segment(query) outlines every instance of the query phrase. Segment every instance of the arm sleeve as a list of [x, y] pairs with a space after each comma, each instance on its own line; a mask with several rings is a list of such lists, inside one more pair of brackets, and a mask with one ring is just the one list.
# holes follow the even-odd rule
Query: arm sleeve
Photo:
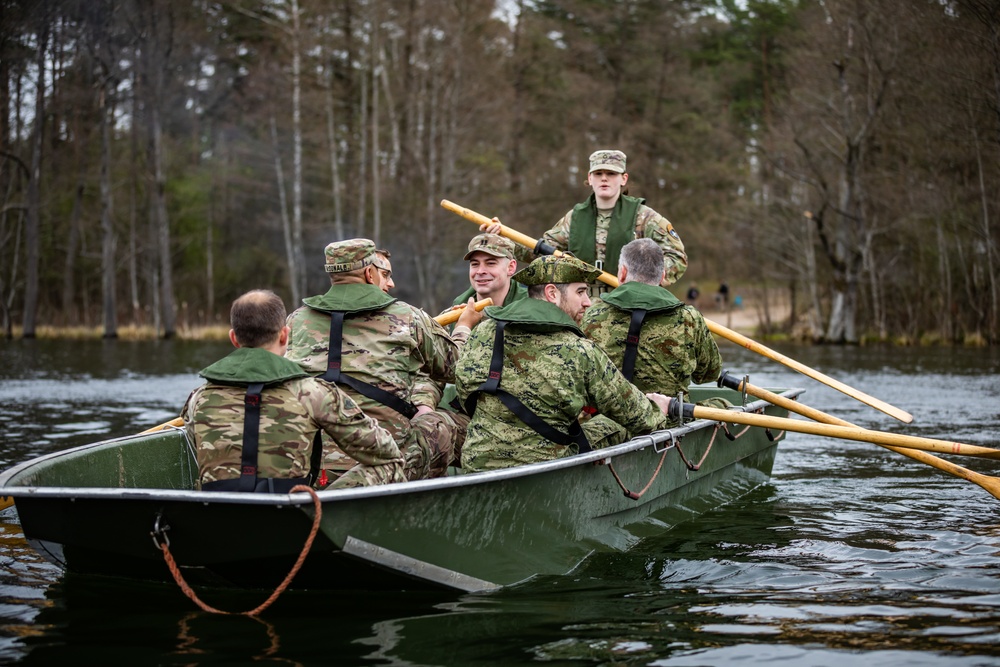
[[697, 383], [702, 383], [717, 380], [722, 371], [722, 361], [720, 352], [714, 339], [703, 320], [699, 314], [695, 330], [695, 346], [697, 358], [697, 365], [695, 370], [692, 374], [692, 382]]
[[643, 434], [667, 427], [667, 418], [653, 402], [646, 398], [645, 394], [626, 379], [597, 345], [590, 344], [590, 354], [594, 371], [589, 376], [588, 392], [593, 405], [599, 408], [600, 412], [624, 427], [630, 435]]
[[315, 423], [333, 439], [343, 452], [360, 463], [371, 465], [380, 465], [392, 463], [402, 463], [403, 457], [391, 434], [379, 425], [377, 421], [367, 416], [355, 402], [336, 386], [318, 379], [311, 379], [311, 382], [303, 382], [299, 388], [299, 400], [306, 407]]
[[662, 248], [665, 261], [665, 276], [661, 286], [665, 287], [678, 281], [686, 271], [688, 264], [688, 259], [682, 242], [679, 235], [668, 220], [649, 207], [641, 206], [637, 218], [637, 230], [641, 230], [640, 237], [649, 238], [653, 240]]

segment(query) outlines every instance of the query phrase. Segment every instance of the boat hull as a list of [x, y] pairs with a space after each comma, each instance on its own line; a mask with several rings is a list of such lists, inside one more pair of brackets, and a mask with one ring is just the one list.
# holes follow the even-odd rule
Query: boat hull
[[[733, 429], [734, 441], [716, 423], [699, 421], [596, 452], [518, 468], [377, 487], [319, 492], [322, 508], [320, 531], [292, 587], [322, 589], [353, 589], [441, 587], [467, 591], [489, 590], [522, 582], [534, 576], [569, 573], [593, 552], [626, 550], [639, 541], [742, 495], [768, 480], [780, 437], [758, 428]], [[171, 554], [189, 583], [256, 588], [274, 587], [284, 578], [302, 549], [314, 521], [311, 496], [192, 492], [196, 467], [181, 431], [169, 431], [96, 443], [24, 463], [0, 475], [0, 494], [14, 496], [25, 537], [43, 555], [71, 571], [165, 581], [171, 577], [159, 547], [165, 534]], [[747, 408], [785, 417], [786, 412], [762, 401]], [[715, 389], [711, 393], [739, 402], [739, 396]]]

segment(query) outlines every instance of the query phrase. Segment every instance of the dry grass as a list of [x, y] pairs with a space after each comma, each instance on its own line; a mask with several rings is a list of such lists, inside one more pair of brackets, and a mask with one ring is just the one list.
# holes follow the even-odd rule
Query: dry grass
[[[44, 325], [36, 327], [36, 337], [40, 339], [85, 340], [98, 340], [103, 338], [103, 328], [78, 326], [57, 327], [48, 325]], [[178, 328], [176, 338], [180, 340], [219, 341], [228, 341], [229, 326], [211, 325]], [[151, 326], [126, 325], [118, 328], [117, 339], [127, 341], [154, 340], [160, 337], [159, 332]], [[21, 338], [24, 330], [20, 327], [13, 327], [13, 338]]]

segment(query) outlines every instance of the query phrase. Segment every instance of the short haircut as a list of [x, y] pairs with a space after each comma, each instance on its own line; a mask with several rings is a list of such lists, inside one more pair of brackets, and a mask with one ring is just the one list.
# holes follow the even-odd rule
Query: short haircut
[[656, 242], [648, 238], [640, 238], [632, 241], [623, 246], [619, 259], [619, 265], [626, 267], [628, 271], [626, 282], [632, 281], [655, 285], [659, 285], [664, 271], [664, 262], [663, 251]]
[[547, 283], [545, 284], [527, 285], [528, 295], [531, 298], [545, 300], [544, 291], [546, 284], [554, 284], [559, 291], [563, 298], [565, 298], [568, 289], [569, 283]]
[[282, 300], [271, 290], [253, 290], [242, 295], [233, 302], [230, 313], [231, 327], [240, 346], [254, 348], [267, 345], [275, 340], [285, 324], [286, 310]]

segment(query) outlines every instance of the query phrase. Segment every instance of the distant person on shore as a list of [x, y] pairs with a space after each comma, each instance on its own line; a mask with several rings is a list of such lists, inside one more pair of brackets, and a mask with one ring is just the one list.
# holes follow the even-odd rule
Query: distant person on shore
[[[670, 222], [654, 210], [645, 205], [645, 199], [628, 196], [626, 186], [629, 176], [626, 170], [626, 154], [619, 150], [603, 149], [590, 154], [587, 182], [593, 192], [587, 200], [576, 205], [548, 231], [544, 233], [540, 240], [561, 251], [568, 251], [578, 258], [612, 274], [617, 273], [620, 249], [628, 242], [637, 238], [651, 238], [661, 248], [667, 266], [661, 286], [665, 287], [676, 282], [686, 270], [688, 261], [682, 241]], [[518, 247], [515, 257], [527, 264], [536, 256], [530, 250]], [[480, 231], [497, 234], [500, 230], [500, 221], [495, 217], [493, 223], [481, 225]], [[612, 289], [603, 283], [594, 283], [590, 294], [594, 296]]]
[[729, 285], [724, 281], [720, 283], [717, 294], [717, 301], [721, 308], [728, 309], [729, 301]]
[[697, 300], [700, 294], [696, 284], [692, 284], [687, 292], [686, 298], [689, 305], [696, 305]]
[[619, 287], [606, 294], [584, 314], [582, 326], [584, 331], [608, 356], [629, 380], [644, 392], [654, 392], [676, 397], [680, 391], [687, 397], [689, 384], [716, 381], [722, 370], [721, 355], [701, 313], [694, 307], [678, 300], [670, 291], [660, 288], [664, 267], [663, 257], [657, 245], [649, 239], [637, 239], [623, 246], [618, 271]]
[[403, 457], [392, 436], [335, 385], [312, 377], [284, 356], [290, 330], [285, 324], [286, 310], [280, 298], [271, 291], [254, 290], [238, 298], [232, 305], [230, 339], [236, 350], [199, 373], [208, 381], [190, 394], [182, 411], [186, 433], [194, 447], [199, 468], [197, 487], [207, 491], [237, 491], [287, 494], [296, 484], [314, 485], [322, 462], [321, 431], [325, 433], [357, 462], [336, 481], [335, 488], [403, 481]]

